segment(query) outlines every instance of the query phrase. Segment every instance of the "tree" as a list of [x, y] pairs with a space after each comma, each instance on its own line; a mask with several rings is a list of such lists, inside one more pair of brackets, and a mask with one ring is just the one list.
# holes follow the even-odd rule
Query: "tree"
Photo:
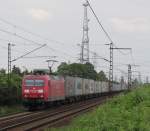
[[132, 81], [132, 85], [136, 87], [139, 83], [137, 78], [136, 78]]
[[12, 73], [16, 74], [21, 75], [21, 69], [18, 67], [17, 67], [14, 65], [12, 69]]
[[77, 63], [69, 64], [63, 63], [62, 62], [60, 66], [58, 66], [57, 74], [67, 76], [65, 75], [71, 76], [85, 78], [90, 79], [97, 80], [97, 73], [94, 69], [94, 66], [90, 63], [83, 64]]
[[7, 85], [7, 79], [6, 70], [4, 69], [0, 69], [0, 87], [6, 87]]
[[100, 71], [98, 74], [98, 80], [103, 81], [108, 81], [108, 79], [103, 71]]
[[84, 65], [86, 69], [86, 72], [84, 76], [85, 78], [94, 79], [92, 80], [97, 80], [98, 79], [97, 74], [97, 73], [94, 68], [94, 67], [91, 63], [88, 63], [84, 64]]
[[6, 74], [6, 70], [2, 68], [1, 70], [0, 68], [0, 74]]
[[72, 63], [74, 64], [70, 64], [68, 67], [68, 75], [72, 76], [83, 77], [84, 79], [84, 74], [86, 70], [85, 71], [84, 65], [76, 63]]
[[22, 73], [22, 75], [26, 75], [30, 73], [29, 72], [26, 68]]
[[64, 62], [60, 64], [57, 69], [57, 74], [62, 75], [68, 75], [69, 71], [68, 73], [68, 64]]

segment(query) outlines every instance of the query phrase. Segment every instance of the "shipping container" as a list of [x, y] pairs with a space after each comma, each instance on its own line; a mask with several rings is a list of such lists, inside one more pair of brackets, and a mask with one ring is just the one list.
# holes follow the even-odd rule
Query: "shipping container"
[[97, 93], [102, 93], [102, 82], [100, 81], [98, 82], [99, 88], [99, 92]]
[[66, 97], [71, 97], [75, 96], [75, 81], [74, 77], [72, 77], [66, 76], [65, 79], [65, 93]]
[[83, 94], [86, 95], [90, 94], [90, 93], [89, 80], [87, 79], [83, 79]]
[[97, 81], [95, 81], [95, 88], [94, 93], [98, 94], [99, 92], [99, 82]]
[[95, 87], [94, 80], [89, 80], [89, 82], [90, 94], [94, 94], [94, 89]]
[[75, 81], [75, 96], [79, 96], [83, 94], [83, 86], [82, 82], [83, 84], [83, 79], [81, 78], [76, 77], [75, 79], [74, 77]]
[[128, 89], [128, 85], [125, 83], [123, 83], [121, 84], [122, 90], [127, 90]]
[[101, 82], [102, 88], [102, 93], [104, 93], [109, 92], [109, 87], [108, 82]]
[[113, 83], [113, 87], [112, 87], [111, 91], [120, 91], [121, 89], [121, 84], [115, 83]]

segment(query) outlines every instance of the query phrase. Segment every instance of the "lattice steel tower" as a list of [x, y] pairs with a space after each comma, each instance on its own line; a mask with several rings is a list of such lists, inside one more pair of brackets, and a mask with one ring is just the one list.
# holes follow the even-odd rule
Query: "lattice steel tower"
[[132, 74], [131, 65], [129, 63], [128, 68], [128, 89], [131, 89], [132, 85]]
[[89, 62], [89, 41], [88, 30], [89, 32], [88, 24], [89, 20], [87, 15], [87, 11], [88, 3], [87, 1], [83, 4], [84, 8], [84, 14], [83, 29], [83, 35], [81, 49], [81, 55], [80, 62], [83, 63]]
[[110, 63], [109, 76], [109, 91], [111, 91], [113, 87], [113, 51], [114, 47], [113, 49], [113, 43], [110, 43]]

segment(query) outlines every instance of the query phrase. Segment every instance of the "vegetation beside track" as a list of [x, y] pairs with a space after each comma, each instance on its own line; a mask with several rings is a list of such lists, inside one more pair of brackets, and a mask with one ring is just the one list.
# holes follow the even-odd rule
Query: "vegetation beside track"
[[20, 70], [19, 68], [14, 66], [12, 71], [11, 76], [12, 78], [10, 82], [11, 82], [11, 86], [9, 88], [8, 85], [8, 74], [7, 74], [5, 69], [0, 69], [0, 117], [13, 114], [15, 113], [22, 112], [23, 110], [22, 106], [21, 102], [22, 104], [21, 95], [21, 89], [22, 73], [21, 75]]
[[0, 106], [0, 117], [6, 116], [14, 114], [19, 113], [24, 111], [23, 107], [20, 105], [16, 105], [14, 106]]
[[150, 86], [145, 86], [145, 87], [137, 89], [133, 91], [128, 93], [124, 93], [110, 100], [105, 104], [101, 106], [91, 113], [89, 113], [75, 119], [70, 126], [62, 128], [54, 129], [47, 129], [47, 131], [96, 131], [150, 131]]

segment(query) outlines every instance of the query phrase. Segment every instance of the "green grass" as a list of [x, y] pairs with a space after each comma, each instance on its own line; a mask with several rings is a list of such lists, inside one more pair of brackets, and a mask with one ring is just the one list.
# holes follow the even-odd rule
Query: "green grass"
[[140, 88], [135, 90], [131, 92], [122, 94], [110, 100], [105, 104], [101, 106], [92, 112], [86, 114], [80, 117], [75, 118], [71, 124], [71, 125], [66, 127], [55, 129], [47, 129], [47, 131], [150, 131], [150, 86], [148, 87]]
[[1, 117], [13, 114], [17, 113], [22, 112], [24, 111], [23, 107], [20, 105], [17, 105], [13, 106], [0, 106], [0, 117]]

